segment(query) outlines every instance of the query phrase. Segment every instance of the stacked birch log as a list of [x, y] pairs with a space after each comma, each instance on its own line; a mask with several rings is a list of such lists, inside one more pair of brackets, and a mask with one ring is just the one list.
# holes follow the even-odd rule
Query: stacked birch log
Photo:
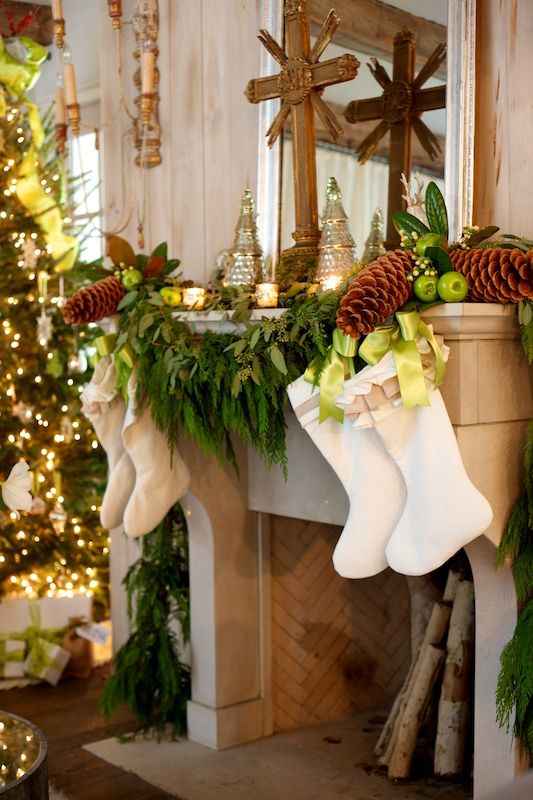
[[[464, 774], [466, 750], [470, 725], [469, 694], [473, 667], [474, 613], [474, 590], [472, 581], [462, 578], [459, 572], [450, 571], [442, 599], [433, 603], [428, 625], [400, 692], [397, 696], [374, 750], [380, 764], [387, 767], [390, 780], [409, 778], [419, 732], [431, 719], [432, 714], [437, 716], [434, 762], [434, 775], [445, 777], [460, 777]], [[436, 690], [441, 679], [440, 693]], [[438, 704], [433, 703], [438, 693]]]

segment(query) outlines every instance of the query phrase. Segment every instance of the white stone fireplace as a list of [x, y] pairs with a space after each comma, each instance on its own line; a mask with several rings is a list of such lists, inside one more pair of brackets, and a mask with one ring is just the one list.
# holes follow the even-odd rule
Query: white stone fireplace
[[[267, 470], [255, 453], [239, 450], [240, 477], [206, 457], [189, 441], [182, 449], [194, 475], [191, 490], [185, 499], [190, 539], [192, 698], [188, 710], [189, 738], [219, 750], [301, 724], [347, 715], [352, 708], [382, 707], [387, 704], [387, 691], [380, 691], [375, 668], [364, 647], [347, 641], [356, 628], [349, 611], [346, 584], [367, 584], [361, 591], [390, 593], [397, 616], [389, 631], [401, 629], [403, 642], [394, 642], [389, 659], [396, 658], [395, 669], [388, 679], [391, 701], [409, 657], [406, 580], [389, 572], [372, 581], [344, 582], [327, 574], [337, 531], [329, 526], [343, 526], [348, 510], [348, 499], [334, 474], [291, 413], [288, 418], [289, 479], [285, 484], [278, 469]], [[514, 776], [517, 766], [512, 739], [496, 725], [494, 698], [501, 650], [512, 634], [518, 613], [511, 568], [494, 569], [494, 555], [509, 509], [518, 492], [525, 424], [533, 414], [533, 402], [527, 367], [520, 346], [514, 308], [463, 304], [433, 310], [431, 320], [452, 348], [443, 392], [468, 472], [493, 505], [495, 519], [487, 534], [468, 546], [467, 552], [473, 572], [476, 596], [475, 797]], [[300, 621], [281, 622], [287, 588], [275, 573], [288, 571], [292, 560], [291, 595], [315, 589], [325, 601], [313, 611], [319, 632], [299, 627]], [[359, 596], [354, 607], [360, 619], [375, 613], [378, 626], [391, 621], [391, 607], [377, 601], [369, 610]], [[289, 662], [315, 661], [304, 675], [282, 664], [283, 650]], [[294, 707], [294, 693], [284, 691], [284, 679], [301, 688], [301, 702]], [[329, 680], [338, 684], [320, 706], [322, 686]], [[280, 645], [275, 627], [296, 628], [285, 632], [289, 646]], [[346, 701], [346, 686], [351, 677], [356, 695]], [[346, 660], [346, 669], [341, 671], [332, 647]], [[298, 569], [309, 585], [298, 590]], [[307, 649], [299, 655], [293, 650], [307, 638]], [[305, 703], [314, 690], [316, 703]], [[339, 625], [337, 614], [344, 614], [344, 622]]]

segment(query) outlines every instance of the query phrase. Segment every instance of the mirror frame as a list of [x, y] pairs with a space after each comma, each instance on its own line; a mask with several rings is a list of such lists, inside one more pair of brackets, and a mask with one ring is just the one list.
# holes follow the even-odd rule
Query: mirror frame
[[[446, 139], [445, 152], [445, 191], [449, 220], [450, 238], [457, 239], [464, 226], [472, 223], [474, 152], [475, 96], [476, 0], [448, 0]], [[273, 266], [279, 257], [281, 213], [282, 136], [270, 150], [266, 141], [266, 133], [278, 110], [277, 103], [259, 103], [259, 118], [257, 192], [258, 227], [265, 256], [271, 256]], [[259, 26], [268, 30], [278, 42], [283, 41], [283, 0], [261, 0], [259, 8]], [[277, 64], [265, 49], [261, 47], [260, 76], [275, 73]]]

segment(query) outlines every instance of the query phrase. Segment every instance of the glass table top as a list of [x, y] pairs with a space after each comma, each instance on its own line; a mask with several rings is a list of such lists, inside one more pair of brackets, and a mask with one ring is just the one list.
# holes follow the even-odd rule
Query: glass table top
[[22, 782], [26, 774], [34, 769], [46, 757], [46, 744], [44, 738], [38, 729], [22, 718], [0, 711], [0, 794], [4, 794], [5, 790], [18, 782]]

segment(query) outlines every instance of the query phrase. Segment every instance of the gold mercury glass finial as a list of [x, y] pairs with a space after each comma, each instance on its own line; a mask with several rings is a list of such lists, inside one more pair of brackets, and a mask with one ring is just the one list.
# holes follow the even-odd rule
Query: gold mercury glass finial
[[334, 290], [353, 271], [357, 263], [356, 246], [349, 227], [348, 218], [343, 206], [342, 195], [336, 179], [332, 177], [328, 180], [326, 192], [326, 202], [322, 220], [322, 231], [319, 246], [319, 255], [316, 279], [324, 290]]
[[386, 252], [384, 241], [385, 237], [384, 230], [384, 222], [381, 208], [377, 207], [374, 213], [371, 222], [371, 229], [368, 238], [366, 239], [364, 252], [361, 260], [366, 264], [370, 263]]
[[247, 188], [242, 196], [238, 221], [236, 226], [229, 268], [223, 280], [224, 286], [254, 285], [261, 279], [264, 265], [263, 253], [258, 234], [254, 202], [251, 191]]

